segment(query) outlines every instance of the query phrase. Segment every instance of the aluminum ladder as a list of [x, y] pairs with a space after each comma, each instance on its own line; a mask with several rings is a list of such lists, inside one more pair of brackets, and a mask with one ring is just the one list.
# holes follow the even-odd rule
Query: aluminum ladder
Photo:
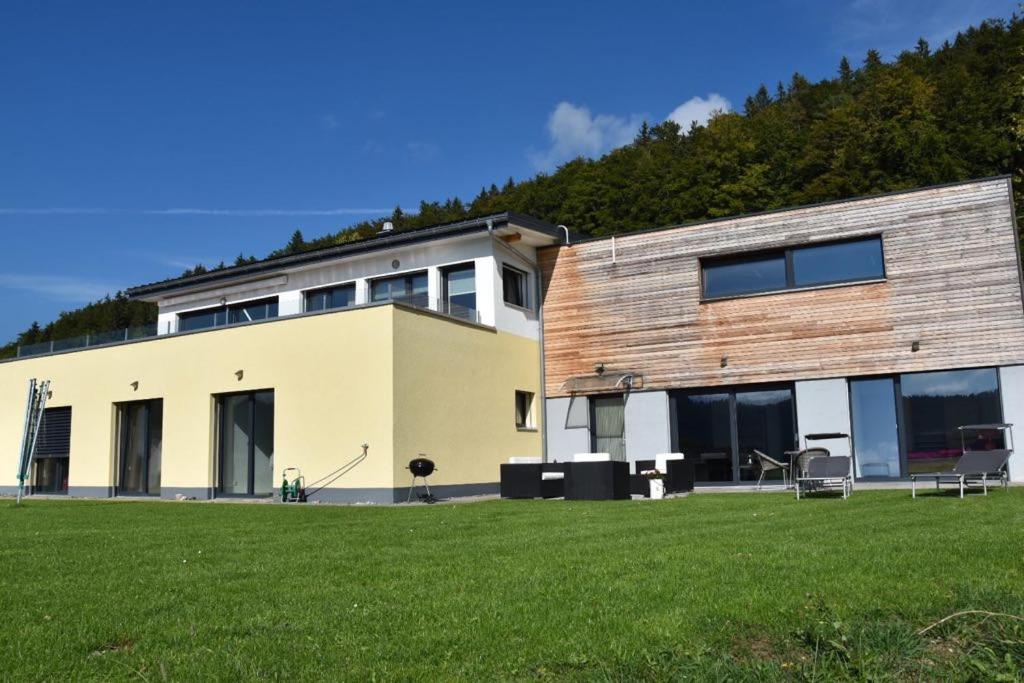
[[20, 458], [19, 459], [17, 499], [15, 504], [19, 506], [24, 493], [26, 480], [31, 477], [31, 469], [48, 396], [50, 384], [50, 380], [38, 381], [32, 378], [29, 382]]

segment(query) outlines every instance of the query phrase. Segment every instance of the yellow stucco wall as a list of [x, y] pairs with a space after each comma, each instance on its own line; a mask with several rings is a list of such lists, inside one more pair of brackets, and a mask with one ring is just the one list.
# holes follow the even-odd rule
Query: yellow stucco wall
[[432, 484], [497, 482], [499, 463], [511, 455], [541, 455], [540, 432], [518, 432], [514, 423], [514, 389], [539, 392], [539, 349], [538, 342], [395, 306], [376, 306], [202, 332], [0, 364], [0, 488], [15, 487], [27, 382], [30, 377], [52, 380], [50, 407], [72, 406], [72, 433], [69, 487], [115, 487], [115, 403], [162, 397], [164, 410], [161, 490], [216, 488], [215, 394], [268, 389], [275, 390], [274, 482], [286, 466], [300, 467], [310, 483], [359, 455], [361, 443], [370, 443], [369, 457], [337, 482], [331, 488], [380, 489], [409, 486], [408, 460], [423, 451], [439, 464]]
[[[437, 464], [438, 470], [430, 479], [432, 484], [498, 482], [499, 465], [511, 456], [540, 456], [542, 451], [540, 393], [540, 351], [538, 342], [515, 335], [458, 324], [439, 325], [426, 314], [399, 315], [395, 322], [395, 478], [397, 482], [409, 481], [408, 460], [423, 452]], [[518, 431], [515, 424], [515, 393], [516, 389], [533, 392], [535, 431]]]
[[[163, 445], [161, 487], [207, 488], [214, 486], [214, 394], [273, 388], [275, 392], [274, 481], [285, 466], [296, 465], [314, 480], [357, 455], [363, 442], [370, 443], [370, 458], [345, 478], [346, 487], [392, 486], [392, 307], [386, 306], [275, 321], [0, 364], [0, 486], [14, 486], [24, 417], [26, 386], [28, 378], [51, 379], [53, 395], [47, 406], [72, 406], [70, 488], [114, 486], [114, 403], [155, 398], [164, 399]], [[137, 392], [129, 385], [138, 380]], [[234, 374], [243, 370], [241, 382]]]

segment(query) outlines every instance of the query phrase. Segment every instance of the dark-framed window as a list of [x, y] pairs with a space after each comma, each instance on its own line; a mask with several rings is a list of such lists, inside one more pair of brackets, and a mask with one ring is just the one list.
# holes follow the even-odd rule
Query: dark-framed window
[[178, 331], [180, 332], [211, 328], [227, 324], [247, 322], [278, 317], [278, 297], [263, 299], [181, 313], [178, 316]]
[[[675, 449], [694, 461], [695, 479], [702, 482], [733, 483], [756, 480], [760, 474], [753, 451], [757, 450], [781, 462], [789, 462], [785, 453], [798, 445], [794, 389], [792, 384], [777, 384], [722, 388], [683, 390], [673, 391], [670, 396], [674, 416], [672, 439]], [[777, 470], [769, 476], [782, 477]]]
[[503, 301], [507, 304], [522, 308], [530, 308], [528, 297], [528, 281], [526, 272], [507, 264], [503, 264], [502, 275]]
[[273, 473], [274, 426], [274, 390], [219, 395], [217, 399], [218, 415], [218, 445], [219, 457], [218, 496], [246, 496], [251, 497], [272, 495], [274, 486]]
[[416, 306], [427, 307], [428, 291], [428, 278], [426, 270], [371, 280], [370, 292], [371, 302], [402, 301]]
[[70, 455], [72, 407], [67, 407], [45, 408], [38, 434], [32, 467], [32, 483], [31, 492], [36, 493], [59, 494], [67, 493]]
[[515, 420], [517, 429], [534, 429], [533, 411], [534, 393], [530, 392], [515, 390]]
[[833, 284], [851, 283], [883, 279], [885, 274], [882, 240], [880, 235], [724, 257], [701, 259], [702, 295], [705, 300]]
[[855, 470], [857, 477], [870, 480], [905, 478], [916, 472], [949, 471], [960, 457], [963, 445], [972, 450], [985, 450], [1006, 448], [1001, 430], [975, 430], [965, 433], [967, 440], [961, 444], [960, 426], [998, 424], [1002, 422], [1001, 389], [997, 370], [992, 367], [853, 378], [849, 380], [851, 417]]
[[476, 319], [476, 307], [475, 264], [471, 262], [446, 267], [441, 270], [442, 278], [442, 312], [462, 318]]
[[118, 404], [119, 426], [120, 430], [118, 452], [119, 473], [117, 490], [119, 494], [136, 495], [158, 495], [160, 491], [162, 444], [162, 429], [163, 403], [162, 399], [149, 400]]
[[354, 305], [356, 301], [354, 283], [335, 285], [305, 292], [305, 311], [309, 312], [348, 307]]

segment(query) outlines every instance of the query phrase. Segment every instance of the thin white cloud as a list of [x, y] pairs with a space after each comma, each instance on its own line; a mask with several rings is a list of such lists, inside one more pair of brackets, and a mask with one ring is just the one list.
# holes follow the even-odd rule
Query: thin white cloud
[[412, 161], [423, 162], [430, 161], [437, 157], [441, 149], [435, 143], [420, 141], [412, 141], [406, 144], [406, 150], [409, 157]]
[[337, 116], [331, 112], [321, 117], [321, 126], [327, 130], [332, 130], [336, 129], [340, 126], [340, 122]]
[[530, 150], [529, 156], [532, 163], [540, 170], [551, 170], [560, 164], [580, 156], [595, 157], [632, 141], [643, 119], [642, 115], [633, 115], [628, 118], [606, 114], [593, 115], [587, 106], [580, 106], [564, 101], [559, 103], [549, 117], [547, 127], [550, 144], [547, 149], [540, 151]]
[[89, 280], [62, 276], [42, 276], [7, 273], [0, 273], [0, 289], [10, 289], [22, 291], [26, 291], [58, 301], [82, 303], [94, 301], [102, 298], [121, 289], [112, 285]]
[[133, 209], [103, 208], [68, 208], [60, 207], [26, 208], [0, 207], [0, 215], [187, 215], [253, 217], [266, 216], [322, 216], [367, 215], [390, 213], [391, 208], [361, 208], [289, 209], [237, 209], [203, 208]]
[[667, 120], [673, 121], [679, 125], [684, 133], [689, 131], [693, 123], [704, 126], [715, 112], [731, 112], [731, 102], [717, 93], [710, 93], [706, 98], [698, 96], [693, 97], [677, 107], [668, 115]]

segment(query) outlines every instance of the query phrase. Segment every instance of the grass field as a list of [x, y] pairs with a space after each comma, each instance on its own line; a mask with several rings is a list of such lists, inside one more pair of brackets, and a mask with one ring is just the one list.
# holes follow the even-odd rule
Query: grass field
[[981, 497], [926, 496], [912, 501], [908, 491], [857, 491], [850, 500], [816, 499], [797, 502], [787, 494], [703, 494], [662, 502], [499, 501], [414, 507], [352, 507], [31, 500], [20, 510], [8, 499], [0, 501], [0, 679], [11, 680], [104, 678], [158, 680], [282, 678], [296, 679], [741, 679], [1014, 679], [1024, 676], [1024, 622], [1005, 616], [961, 615], [919, 636], [919, 630], [955, 611], [973, 609], [1024, 616], [1024, 488]]

